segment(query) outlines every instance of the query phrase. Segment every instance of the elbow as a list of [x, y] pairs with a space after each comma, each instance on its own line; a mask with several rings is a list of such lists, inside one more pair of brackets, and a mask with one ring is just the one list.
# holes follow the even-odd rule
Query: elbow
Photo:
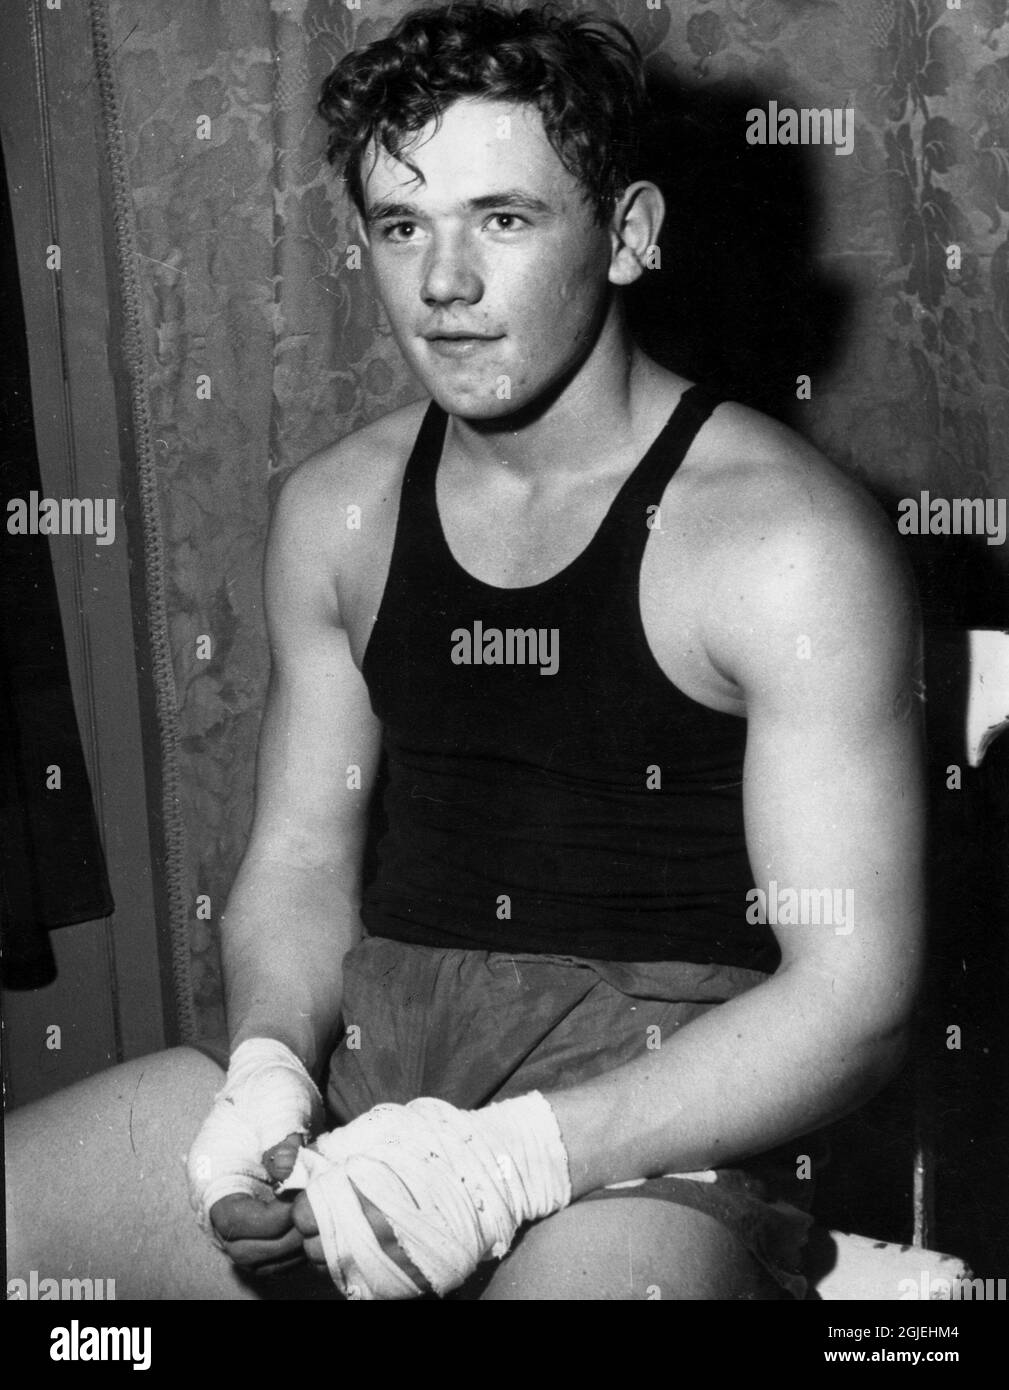
[[880, 1089], [894, 1079], [903, 1069], [910, 1053], [913, 1034], [912, 1020], [906, 1019], [895, 1025], [874, 1040], [877, 1073], [879, 1080], [877, 1089]]
[[853, 1098], [855, 1105], [864, 1104], [899, 1076], [907, 1062], [914, 1035], [913, 1017], [909, 1013], [880, 1023], [871, 1029], [860, 1033], [851, 1052], [856, 1094]]
[[917, 1033], [918, 1008], [922, 983], [920, 963], [917, 958], [899, 972], [893, 972], [888, 981], [880, 976], [874, 989], [866, 989], [864, 981], [833, 996], [835, 1006], [834, 1019], [846, 1036], [846, 1052], [862, 1093], [859, 1103], [870, 1098], [900, 1075], [906, 1065]]

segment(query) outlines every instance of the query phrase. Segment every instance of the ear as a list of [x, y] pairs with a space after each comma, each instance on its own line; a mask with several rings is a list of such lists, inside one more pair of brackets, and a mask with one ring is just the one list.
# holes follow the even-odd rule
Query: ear
[[644, 180], [630, 185], [616, 202], [610, 227], [611, 243], [610, 282], [615, 285], [629, 285], [639, 278], [646, 268], [650, 254], [656, 246], [665, 214], [665, 203], [661, 192], [655, 184]]

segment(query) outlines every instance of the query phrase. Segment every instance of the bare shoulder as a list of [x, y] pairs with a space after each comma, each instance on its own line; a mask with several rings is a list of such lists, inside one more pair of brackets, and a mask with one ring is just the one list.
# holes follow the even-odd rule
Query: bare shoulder
[[699, 440], [695, 466], [690, 469], [691, 512], [700, 518], [707, 540], [705, 565], [710, 599], [705, 627], [712, 658], [757, 675], [794, 656], [804, 639], [840, 660], [905, 661], [917, 635], [917, 609], [913, 583], [893, 529], [882, 509], [857, 482], [840, 471], [817, 450], [788, 427], [741, 405], [729, 403], [714, 413]]
[[267, 604], [272, 628], [283, 622], [311, 621], [313, 612], [326, 621], [345, 625], [350, 622], [373, 573], [380, 573], [392, 545], [403, 473], [427, 405], [423, 400], [398, 409], [317, 452], [293, 469], [285, 480], [273, 512], [266, 561]]
[[333, 512], [350, 505], [381, 504], [390, 500], [395, 503], [404, 469], [427, 406], [427, 401], [418, 401], [393, 411], [327, 446], [297, 465], [285, 480], [281, 495], [283, 506], [306, 514], [305, 519], [322, 511], [326, 520], [331, 520]]
[[[723, 507], [732, 498], [732, 507], [725, 517], [735, 516], [741, 534], [748, 534], [756, 543], [821, 534], [824, 530], [888, 549], [893, 535], [883, 512], [856, 481], [844, 474], [807, 441], [779, 421], [731, 401], [717, 409], [698, 440], [701, 470], [710, 500]], [[750, 553], [757, 555], [760, 546], [755, 545]]]

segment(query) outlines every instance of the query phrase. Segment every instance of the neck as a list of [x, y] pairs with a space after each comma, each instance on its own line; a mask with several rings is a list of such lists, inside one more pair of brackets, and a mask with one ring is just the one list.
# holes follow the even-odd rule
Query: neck
[[451, 416], [448, 435], [454, 451], [476, 465], [495, 465], [529, 478], [569, 472], [584, 473], [593, 459], [612, 459], [613, 455], [633, 447], [638, 402], [660, 371], [633, 342], [619, 307], [615, 305], [586, 359], [546, 397], [515, 413], [489, 420], [474, 420]]

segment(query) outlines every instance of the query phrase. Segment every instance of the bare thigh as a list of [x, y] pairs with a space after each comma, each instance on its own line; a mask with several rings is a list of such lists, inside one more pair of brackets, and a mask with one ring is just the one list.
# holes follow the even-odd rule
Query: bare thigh
[[192, 1049], [177, 1048], [119, 1066], [9, 1115], [6, 1130], [8, 1245], [8, 1278], [67, 1277], [115, 1278], [117, 1298], [154, 1299], [224, 1299], [256, 1297], [198, 1228], [188, 1200], [183, 1160], [222, 1083], [223, 1073], [213, 1061]]
[[604, 1300], [771, 1300], [783, 1297], [779, 1287], [727, 1229], [707, 1214], [658, 1199], [601, 1199], [574, 1205], [530, 1229], [495, 1273], [482, 1297], [488, 1300]]

